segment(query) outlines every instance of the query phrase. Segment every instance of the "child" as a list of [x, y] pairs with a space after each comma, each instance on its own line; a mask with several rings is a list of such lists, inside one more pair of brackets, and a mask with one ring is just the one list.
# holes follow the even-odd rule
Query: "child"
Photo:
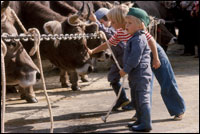
[[110, 20], [109, 22], [107, 17], [108, 16], [106, 16], [109, 11], [107, 8], [102, 8], [98, 9], [95, 13], [96, 17], [97, 17], [98, 21], [106, 27], [110, 27]]
[[[151, 67], [154, 74], [160, 85], [161, 89], [161, 95], [169, 113], [170, 113], [171, 116], [174, 116], [174, 120], [181, 120], [183, 117], [186, 107], [185, 108], [185, 103], [178, 90], [178, 88], [173, 70], [169, 60], [165, 52], [160, 46], [159, 44], [155, 42], [155, 41], [147, 31], [145, 35], [146, 35], [149, 46], [152, 52], [151, 55]], [[125, 32], [125, 24], [124, 19], [128, 12], [128, 11], [127, 7], [121, 6], [116, 6], [116, 7], [110, 10], [107, 16], [108, 16], [109, 20], [111, 20], [111, 24], [113, 28], [117, 29], [117, 31], [109, 40], [109, 45], [113, 45], [117, 46], [118, 42], [122, 41], [126, 42], [131, 36]], [[93, 54], [99, 52], [108, 48], [105, 42], [99, 46], [95, 48], [92, 50], [88, 49], [89, 54]], [[151, 86], [151, 98], [152, 96], [153, 85], [153, 81], [152, 79]]]
[[[114, 36], [115, 31], [110, 25], [110, 20], [109, 22], [107, 17], [108, 16], [106, 16], [109, 11], [108, 9], [104, 8], [100, 8], [95, 12], [95, 16], [92, 12], [89, 19], [97, 23], [99, 27], [99, 30], [101, 30], [106, 34], [107, 38], [110, 38], [113, 34]], [[108, 80], [114, 91], [117, 97], [120, 87], [121, 87], [119, 70], [116, 64], [114, 62], [111, 66], [111, 67], [108, 74]], [[132, 104], [130, 102], [126, 95], [125, 89], [123, 88], [121, 92], [120, 96], [117, 102], [113, 108], [112, 110], [115, 111], [121, 108], [124, 110], [132, 110], [134, 109]], [[120, 42], [116, 47], [112, 46], [111, 48], [120, 66], [122, 66], [123, 56], [125, 44], [122, 42]]]
[[133, 131], [149, 131], [152, 129], [151, 122], [151, 115], [150, 94], [150, 84], [152, 76], [152, 74], [150, 62], [150, 49], [144, 32], [145, 28], [149, 23], [149, 18], [147, 14], [144, 10], [137, 8], [130, 8], [126, 18], [126, 29], [127, 33], [131, 35], [131, 36], [127, 42], [126, 48], [124, 54], [123, 68], [120, 72], [120, 76], [122, 77], [127, 73], [128, 75], [129, 85], [131, 89], [131, 98], [133, 101], [135, 105], [137, 116], [137, 121], [131, 127]]

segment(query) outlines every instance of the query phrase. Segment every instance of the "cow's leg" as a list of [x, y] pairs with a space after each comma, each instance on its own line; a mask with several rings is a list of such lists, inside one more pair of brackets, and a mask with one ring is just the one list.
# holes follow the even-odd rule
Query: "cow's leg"
[[88, 75], [86, 74], [84, 75], [80, 75], [82, 83], [83, 82], [89, 82], [88, 77]]
[[69, 87], [68, 80], [69, 80], [67, 71], [62, 69], [60, 69], [60, 80], [62, 88], [68, 88]]
[[16, 88], [18, 88], [20, 95], [21, 99], [25, 99], [28, 103], [37, 103], [38, 101], [36, 98], [35, 91], [34, 93], [33, 86], [27, 87], [28, 88], [23, 88], [19, 86]]
[[6, 93], [18, 93], [15, 87], [15, 86], [10, 85], [6, 85]]
[[73, 91], [81, 90], [80, 89], [80, 87], [78, 85], [78, 75], [76, 71], [74, 70], [70, 70], [68, 71], [70, 83], [73, 85], [71, 87]]
[[93, 72], [98, 72], [97, 67], [97, 58], [93, 57], [91, 63], [92, 61], [92, 66], [93, 64], [94, 68]]

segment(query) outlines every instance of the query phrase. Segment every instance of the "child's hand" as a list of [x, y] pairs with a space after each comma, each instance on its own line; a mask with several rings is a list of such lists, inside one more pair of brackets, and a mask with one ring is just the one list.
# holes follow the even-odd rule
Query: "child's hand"
[[153, 68], [155, 69], [159, 68], [161, 64], [159, 59], [153, 59]]
[[126, 75], [126, 71], [125, 73], [123, 69], [121, 71], [120, 69], [120, 73], [119, 71], [121, 77], [124, 77]]
[[91, 49], [87, 48], [89, 55], [92, 55], [93, 53], [93, 51]]
[[96, 22], [97, 20], [97, 19], [94, 13], [91, 13], [89, 17], [89, 20], [93, 22]]

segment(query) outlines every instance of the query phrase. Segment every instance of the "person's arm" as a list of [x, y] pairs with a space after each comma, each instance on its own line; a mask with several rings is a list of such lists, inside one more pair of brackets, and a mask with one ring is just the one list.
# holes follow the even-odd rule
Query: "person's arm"
[[88, 52], [90, 55], [101, 52], [102, 51], [107, 49], [108, 47], [105, 41], [104, 43], [93, 49], [92, 50], [88, 48]]
[[[104, 42], [104, 43], [97, 47], [92, 50], [91, 51], [88, 47], [88, 53], [91, 55], [102, 51], [107, 49], [108, 47], [106, 42]], [[116, 45], [121, 41], [118, 37], [118, 32], [117, 32], [107, 41], [110, 46], [114, 45], [115, 46]]]
[[161, 64], [159, 58], [156, 45], [156, 42], [152, 36], [151, 39], [149, 39], [148, 43], [150, 48], [152, 52], [153, 58], [153, 62], [152, 65], [153, 63], [153, 68], [157, 69], [158, 68], [159, 68]]

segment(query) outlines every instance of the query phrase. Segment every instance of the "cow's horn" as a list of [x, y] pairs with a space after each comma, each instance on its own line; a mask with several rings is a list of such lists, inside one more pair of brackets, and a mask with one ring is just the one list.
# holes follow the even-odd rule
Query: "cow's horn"
[[81, 8], [77, 14], [79, 17], [81, 15], [85, 7], [85, 4], [83, 0], [83, 4]]
[[89, 20], [89, 17], [91, 13], [91, 9], [89, 5], [89, 3], [87, 3], [88, 10], [88, 14], [86, 20]]

